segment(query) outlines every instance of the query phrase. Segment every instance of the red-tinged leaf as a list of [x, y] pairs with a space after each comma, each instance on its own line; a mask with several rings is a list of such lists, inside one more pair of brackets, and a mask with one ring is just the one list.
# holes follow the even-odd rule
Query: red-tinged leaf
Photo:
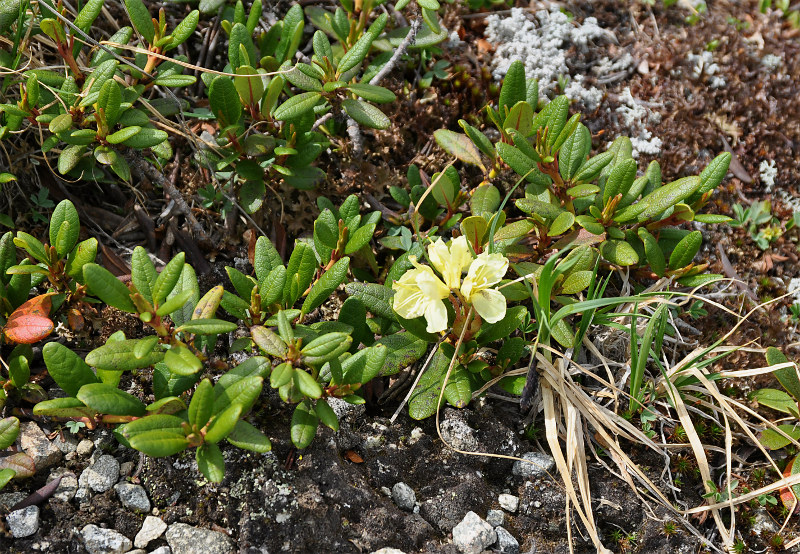
[[22, 315], [9, 320], [4, 331], [6, 338], [11, 342], [23, 344], [33, 344], [47, 337], [54, 330], [54, 323], [48, 318], [36, 315]]
[[20, 452], [0, 459], [0, 470], [7, 468], [14, 470], [16, 473], [15, 477], [16, 479], [31, 477], [35, 474], [36, 469], [33, 459], [27, 454]]
[[25, 315], [34, 315], [48, 318], [52, 307], [51, 297], [53, 293], [42, 294], [28, 300], [18, 307], [9, 317], [7, 322], [11, 322], [15, 317], [19, 317]]
[[[780, 498], [785, 507], [789, 510], [790, 513], [797, 509], [797, 503], [795, 496], [800, 497], [800, 485], [795, 485], [792, 487], [794, 490], [794, 496], [788, 487], [785, 487], [780, 490]], [[798, 473], [800, 471], [800, 463], [797, 463], [797, 457], [794, 457], [787, 465], [783, 473], [784, 478]]]

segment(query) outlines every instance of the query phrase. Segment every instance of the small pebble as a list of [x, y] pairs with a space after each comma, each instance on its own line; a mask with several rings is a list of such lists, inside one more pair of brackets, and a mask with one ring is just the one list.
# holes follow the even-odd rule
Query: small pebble
[[398, 507], [403, 510], [412, 511], [416, 503], [416, 498], [414, 490], [410, 486], [403, 482], [398, 482], [393, 487], [391, 492], [392, 498]]
[[483, 520], [475, 512], [469, 511], [462, 521], [454, 527], [452, 532], [453, 542], [460, 552], [464, 554], [480, 554], [490, 546], [497, 540], [497, 534], [490, 524]]
[[534, 478], [543, 477], [551, 470], [555, 467], [555, 460], [549, 455], [536, 451], [525, 453], [522, 457], [526, 461], [515, 461], [512, 467], [512, 474], [526, 478]]
[[144, 548], [152, 541], [160, 537], [167, 528], [167, 524], [163, 522], [160, 518], [152, 516], [147, 516], [145, 519], [141, 528], [134, 539], [134, 545], [138, 548]]
[[75, 451], [78, 456], [85, 457], [90, 455], [94, 449], [94, 445], [92, 441], [87, 439], [83, 439], [83, 440], [79, 442], [77, 446]]
[[492, 527], [497, 527], [503, 525], [505, 517], [504, 511], [500, 510], [495, 510], [491, 509], [493, 510], [488, 510], [486, 520]]
[[515, 513], [517, 511], [519, 504], [519, 497], [509, 494], [500, 494], [498, 500], [501, 507], [505, 510], [511, 513]]
[[495, 529], [497, 536], [497, 540], [495, 544], [498, 552], [502, 554], [519, 554], [520, 550], [520, 546], [518, 542], [507, 530], [502, 527], [498, 527]]
[[13, 537], [18, 538], [28, 537], [36, 533], [39, 527], [39, 507], [34, 505], [10, 512], [6, 517], [6, 521]]

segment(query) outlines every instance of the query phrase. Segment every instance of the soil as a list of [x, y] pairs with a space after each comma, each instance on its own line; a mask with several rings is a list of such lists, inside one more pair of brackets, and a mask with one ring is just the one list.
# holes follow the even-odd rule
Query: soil
[[[397, 406], [370, 403], [365, 414], [346, 415], [338, 434], [323, 428], [309, 448], [297, 453], [289, 439], [290, 410], [270, 391], [265, 392], [249, 420], [267, 433], [274, 445], [271, 453], [260, 455], [225, 447], [226, 475], [222, 484], [209, 484], [201, 477], [191, 452], [165, 459], [143, 459], [137, 452], [118, 446], [106, 430], [79, 433], [97, 443], [93, 457], [106, 452], [134, 467], [121, 479], [144, 486], [156, 514], [167, 524], [181, 522], [230, 535], [239, 552], [371, 552], [387, 546], [407, 552], [459, 552], [451, 540], [453, 529], [470, 510], [485, 519], [489, 510], [500, 510], [499, 495], [506, 493], [519, 497], [518, 511], [505, 513], [503, 526], [518, 540], [521, 552], [569, 552], [568, 524], [575, 552], [595, 551], [576, 517], [566, 518], [566, 492], [556, 473], [525, 478], [512, 472], [512, 461], [454, 453], [440, 441], [433, 420], [415, 422], [403, 413], [394, 424], [388, 419]], [[615, 137], [629, 133], [615, 111], [626, 88], [661, 114], [661, 122], [647, 127], [664, 142], [660, 155], [639, 160], [659, 159], [666, 182], [701, 170], [715, 155], [727, 149], [734, 153], [733, 169], [713, 198], [710, 211], [730, 215], [733, 205], [771, 200], [774, 215], [784, 223], [791, 218], [800, 185], [800, 107], [797, 79], [800, 74], [800, 34], [774, 12], [760, 15], [756, 1], [715, 0], [695, 25], [686, 24], [684, 8], [603, 0], [564, 4], [578, 22], [591, 15], [618, 38], [616, 43], [598, 47], [631, 54], [635, 61], [630, 73], [603, 87], [607, 94], [598, 108], [582, 119], [592, 132], [595, 150], [602, 150]], [[456, 4], [446, 7], [445, 22], [452, 28], [461, 26], [462, 47], [444, 51], [454, 76], [426, 90], [414, 90], [387, 109], [395, 124], [387, 131], [365, 131], [366, 154], [355, 160], [346, 138], [337, 139], [319, 163], [329, 177], [318, 191], [275, 190], [258, 222], [282, 250], [312, 228], [318, 194], [337, 200], [351, 193], [367, 194], [394, 210], [388, 186], [405, 184], [406, 167], [414, 162], [429, 174], [442, 168], [446, 159], [430, 138], [438, 128], [458, 129], [457, 119], [477, 111], [497, 92], [485, 67], [493, 54], [481, 40], [486, 21]], [[670, 511], [644, 499], [610, 471], [601, 456], [588, 459], [594, 513], [606, 547], [623, 552], [698, 552], [716, 548], [713, 522], [702, 517], [688, 520], [713, 546], [706, 545]], [[751, 296], [764, 301], [785, 294], [790, 278], [800, 277], [796, 229], [790, 230], [763, 252], [743, 229], [706, 227], [703, 252], [711, 271], [741, 278]], [[1, 552], [85, 552], [79, 531], [89, 523], [116, 530], [133, 540], [145, 517], [123, 507], [113, 489], [90, 496], [85, 502], [48, 499], [41, 503], [39, 532], [23, 540], [0, 534]], [[486, 398], [462, 410], [445, 409], [441, 425], [470, 450], [517, 456], [540, 449], [541, 432], [525, 426], [515, 405]], [[789, 357], [797, 357], [797, 325], [788, 319], [789, 296], [752, 315], [727, 342], [780, 346]], [[200, 210], [202, 225], [215, 228], [213, 245], [200, 245], [212, 268], [203, 280], [228, 285], [219, 267], [247, 257], [248, 237], [241, 222], [227, 222], [213, 212]], [[673, 459], [666, 462], [634, 444], [629, 453], [655, 483], [667, 487], [664, 469], [683, 475], [683, 486], [674, 491], [676, 503], [687, 508], [701, 504], [702, 484], [691, 468], [680, 466], [692, 454], [676, 450]], [[755, 552], [774, 547], [781, 517], [779, 508], [742, 507], [741, 539]], [[74, 194], [80, 203], [130, 213], [136, 197], [131, 190], [87, 188]], [[731, 328], [731, 317], [707, 304], [708, 316], [688, 322], [699, 329], [698, 344], [709, 344]], [[688, 54], [699, 54], [711, 47], [725, 85], [712, 89], [710, 75], [693, 76]], [[775, 384], [771, 377], [724, 382], [727, 393], [747, 403], [750, 390]], [[762, 354], [740, 351], [721, 361], [714, 369], [764, 366]], [[752, 470], [765, 464], [743, 440], [734, 447], [751, 464], [740, 467], [744, 482], [757, 486]], [[11, 482], [0, 494], [31, 493], [45, 484], [49, 471], [41, 471], [29, 480]], [[417, 504], [410, 512], [399, 508], [388, 492], [400, 481], [415, 491]], [[141, 329], [135, 320], [108, 312], [101, 336], [123, 327], [129, 335]], [[184, 164], [176, 184], [189, 198], [203, 177]], [[110, 224], [101, 239], [109, 247], [133, 247], [137, 240], [109, 240], [115, 226], [99, 219], [86, 225], [93, 232]], [[166, 204], [150, 186], [141, 187], [148, 213], [159, 213]], [[63, 186], [40, 165], [37, 174], [56, 200], [63, 198]], [[76, 455], [57, 465], [78, 476], [94, 458]], [[412, 67], [384, 83], [395, 90], [418, 79], [420, 71]], [[759, 175], [763, 160], [773, 160], [779, 172], [771, 189]], [[483, 178], [476, 169], [462, 168], [462, 181], [476, 184]], [[751, 302], [741, 295], [721, 300], [733, 309]], [[780, 57], [780, 66], [772, 71], [761, 62], [768, 53]], [[794, 520], [779, 535], [788, 543], [798, 532]], [[167, 543], [163, 536], [147, 545], [148, 552]], [[45, 433], [59, 430], [52, 422], [39, 422]], [[31, 222], [29, 233], [43, 235], [44, 228]], [[713, 430], [703, 437], [713, 444]], [[503, 189], [505, 175], [494, 183]], [[115, 256], [107, 250], [105, 265]]]

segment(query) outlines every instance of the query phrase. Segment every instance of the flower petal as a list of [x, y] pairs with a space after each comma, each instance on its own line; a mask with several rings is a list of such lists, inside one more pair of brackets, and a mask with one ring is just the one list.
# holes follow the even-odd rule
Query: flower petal
[[424, 314], [426, 303], [426, 298], [420, 289], [416, 284], [405, 284], [401, 282], [395, 282], [392, 288], [396, 291], [393, 300], [393, 310], [405, 319], [413, 319]]
[[420, 266], [417, 271], [415, 282], [424, 295], [434, 300], [439, 300], [445, 298], [450, 295], [450, 290], [433, 272], [429, 266]]
[[448, 248], [444, 241], [439, 237], [436, 241], [428, 245], [427, 249], [429, 258], [433, 266], [441, 275], [445, 277], [445, 282], [449, 285], [447, 282], [446, 275], [448, 265], [450, 257], [450, 253]]
[[488, 288], [498, 283], [505, 275], [507, 271], [509, 263], [507, 258], [501, 254], [493, 254], [481, 253], [471, 264], [467, 275], [461, 288], [462, 293], [468, 300], [477, 292]]
[[495, 323], [503, 319], [506, 313], [506, 299], [499, 291], [492, 289], [477, 291], [472, 297], [472, 305], [484, 321], [488, 323]]
[[426, 306], [424, 315], [427, 323], [426, 330], [431, 333], [437, 333], [446, 330], [448, 326], [448, 318], [445, 304], [441, 300], [429, 302]]

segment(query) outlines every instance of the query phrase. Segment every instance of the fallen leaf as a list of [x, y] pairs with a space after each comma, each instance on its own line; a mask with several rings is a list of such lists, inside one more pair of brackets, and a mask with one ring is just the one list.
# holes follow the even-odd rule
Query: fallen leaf
[[359, 464], [364, 462], [363, 458], [358, 454], [354, 451], [350, 450], [346, 450], [344, 454], [345, 458], [354, 463]]

